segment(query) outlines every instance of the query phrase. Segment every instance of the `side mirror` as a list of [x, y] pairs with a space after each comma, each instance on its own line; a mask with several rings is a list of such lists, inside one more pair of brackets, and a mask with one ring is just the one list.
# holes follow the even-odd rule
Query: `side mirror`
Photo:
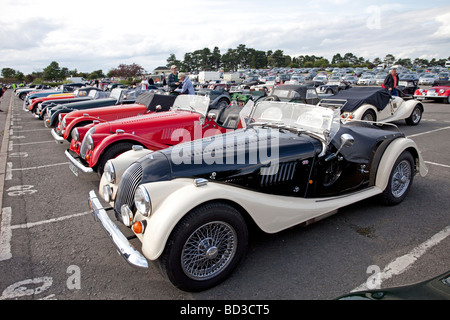
[[328, 156], [325, 160], [325, 161], [329, 161], [335, 158], [341, 151], [343, 147], [348, 146], [352, 146], [354, 143], [354, 138], [352, 135], [344, 133], [343, 135], [342, 133], [340, 140], [341, 140], [341, 144], [338, 150], [334, 153]]

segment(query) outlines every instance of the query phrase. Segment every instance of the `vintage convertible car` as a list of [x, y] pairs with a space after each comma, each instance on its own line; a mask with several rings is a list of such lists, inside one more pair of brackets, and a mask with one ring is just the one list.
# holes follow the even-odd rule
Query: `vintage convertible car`
[[61, 85], [56, 88], [45, 90], [34, 91], [27, 94], [24, 100], [23, 107], [24, 110], [26, 110], [31, 100], [40, 97], [45, 97], [50, 95], [59, 94], [69, 94], [71, 93], [78, 88], [79, 88], [85, 85], [72, 83], [71, 84], [67, 84]]
[[347, 121], [356, 120], [383, 122], [392, 122], [404, 119], [408, 125], [418, 125], [421, 121], [424, 110], [422, 103], [416, 100], [405, 101], [401, 97], [391, 96], [387, 89], [376, 87], [354, 87], [340, 92], [328, 98], [322, 99], [319, 104], [324, 106], [340, 108], [341, 112], [341, 117]]
[[422, 88], [418, 89], [414, 92], [414, 98], [419, 100], [430, 99], [435, 101], [439, 101], [447, 104], [450, 103], [450, 81], [435, 81], [432, 87], [427, 90]]
[[272, 89], [267, 97], [261, 99], [268, 101], [299, 102], [309, 104], [317, 104], [320, 100], [319, 96], [317, 93], [315, 86], [311, 84], [312, 85], [280, 85]]
[[24, 100], [28, 93], [33, 92], [44, 90], [48, 90], [52, 88], [51, 87], [47, 85], [37, 84], [39, 85], [32, 85], [28, 87], [20, 88], [16, 89], [15, 91], [15, 95], [19, 97], [22, 100]]
[[[44, 114], [44, 125], [49, 128], [58, 126], [60, 118], [59, 115], [68, 113], [75, 110], [84, 110], [103, 107], [110, 106], [116, 106], [120, 105], [131, 104], [135, 102], [137, 97], [142, 91], [139, 89], [122, 89], [118, 88], [111, 91], [112, 92], [103, 93], [108, 95], [106, 97], [73, 103], [56, 105], [57, 106], [48, 106]], [[45, 111], [41, 111], [41, 113]]]
[[[295, 225], [312, 223], [337, 212], [340, 208], [370, 197], [379, 196], [387, 205], [395, 205], [403, 201], [412, 185], [415, 174], [427, 175], [427, 169], [414, 141], [407, 138], [392, 124], [376, 124], [358, 121], [341, 124], [339, 110], [300, 103], [261, 101], [255, 105], [247, 118], [245, 128], [228, 133], [181, 144], [156, 152], [137, 147], [107, 162], [99, 187], [99, 197], [93, 189], [89, 193], [89, 204], [96, 220], [100, 221], [120, 253], [131, 265], [146, 268], [149, 260], [158, 262], [163, 272], [176, 287], [189, 291], [204, 290], [216, 285], [229, 276], [245, 253], [249, 227], [254, 224], [266, 233], [275, 233]], [[128, 232], [136, 235], [143, 245], [138, 252], [125, 236]], [[105, 210], [110, 210], [119, 222], [132, 229], [121, 231]], [[102, 197], [111, 208], [105, 209], [101, 202]]]
[[133, 145], [140, 145], [151, 150], [160, 150], [187, 140], [224, 133], [228, 130], [233, 130], [241, 126], [240, 117], [241, 111], [248, 109], [239, 105], [218, 109], [211, 109], [209, 98], [195, 95], [178, 95], [171, 110], [166, 112], [148, 114], [114, 121], [87, 125], [83, 127], [75, 128], [72, 132], [72, 138], [70, 148], [65, 153], [70, 161], [72, 171], [77, 175], [80, 170], [84, 173], [91, 173], [95, 171], [101, 176], [103, 172], [106, 161], [116, 157], [122, 153], [131, 149]]
[[344, 90], [348, 89], [352, 87], [350, 83], [344, 80], [340, 80], [336, 81], [329, 81], [327, 84], [318, 86], [316, 89], [318, 93], [325, 94], [335, 94], [342, 90]]
[[79, 110], [75, 110], [60, 118], [58, 127], [52, 129], [52, 135], [56, 142], [62, 143], [66, 140], [70, 142], [72, 130], [75, 128], [87, 125], [87, 124], [118, 120], [140, 115], [156, 112], [169, 111], [173, 104], [177, 96], [169, 95], [163, 95], [152, 92], [141, 92], [133, 104], [127, 104]]
[[32, 113], [36, 113], [37, 108], [40, 103], [46, 102], [50, 103], [59, 104], [84, 101], [92, 99], [90, 95], [92, 91], [94, 95], [96, 91], [103, 92], [99, 89], [94, 87], [84, 87], [82, 88], [78, 88], [74, 91], [70, 93], [62, 94], [54, 94], [44, 97], [39, 97], [31, 100], [28, 106], [26, 111], [31, 111]]

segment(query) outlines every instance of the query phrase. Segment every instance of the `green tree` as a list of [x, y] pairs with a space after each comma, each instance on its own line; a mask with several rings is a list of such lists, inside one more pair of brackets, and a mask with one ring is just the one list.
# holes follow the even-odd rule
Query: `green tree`
[[56, 61], [52, 61], [43, 71], [43, 79], [48, 81], [59, 80], [61, 79], [60, 74], [61, 70], [58, 63]]
[[396, 59], [395, 58], [392, 54], [387, 54], [384, 59], [384, 63], [389, 66], [393, 65]]
[[14, 78], [16, 75], [16, 70], [15, 70], [11, 68], [3, 68], [1, 72], [2, 76], [5, 78]]
[[168, 57], [166, 61], [167, 62], [166, 66], [169, 67], [173, 65], [177, 65], [175, 66], [180, 67], [181, 65], [181, 61], [176, 59], [175, 53], [174, 55], [173, 53], [169, 55], [169, 59]]

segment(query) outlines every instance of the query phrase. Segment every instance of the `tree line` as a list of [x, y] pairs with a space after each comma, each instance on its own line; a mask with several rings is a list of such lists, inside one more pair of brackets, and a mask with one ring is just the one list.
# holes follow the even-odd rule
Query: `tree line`
[[[363, 57], [359, 57], [351, 53], [340, 54], [336, 53], [330, 61], [322, 56], [308, 55], [302, 55], [294, 57], [285, 54], [282, 49], [265, 51], [249, 48], [240, 43], [235, 49], [229, 48], [223, 55], [217, 46], [212, 50], [205, 48], [185, 53], [182, 61], [178, 60], [173, 53], [168, 56], [166, 66], [176, 65], [181, 71], [190, 72], [197, 72], [203, 70], [222, 70], [226, 72], [235, 71], [242, 69], [266, 69], [276, 67], [281, 68], [285, 67], [292, 68], [363, 67], [371, 69], [382, 63], [389, 65], [398, 64], [410, 69], [412, 66], [423, 67], [444, 66], [446, 61], [450, 59], [434, 59], [429, 60], [420, 58], [413, 59], [407, 58], [396, 59], [394, 55], [388, 54], [383, 58], [377, 57], [371, 61]], [[143, 67], [137, 64], [121, 64], [117, 67], [110, 70], [105, 74], [101, 69], [90, 72], [80, 72], [76, 69], [72, 71], [65, 67], [60, 67], [58, 62], [53, 61], [41, 71], [26, 75], [19, 71], [11, 68], [2, 68], [1, 73], [3, 78], [10, 79], [20, 82], [36, 82], [36, 79], [49, 82], [54, 81], [61, 81], [71, 76], [82, 77], [88, 80], [109, 77], [131, 78], [149, 74]]]

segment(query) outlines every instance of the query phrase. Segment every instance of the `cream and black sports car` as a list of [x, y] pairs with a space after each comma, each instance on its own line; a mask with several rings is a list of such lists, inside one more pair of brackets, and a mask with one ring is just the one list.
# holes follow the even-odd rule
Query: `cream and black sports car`
[[[395, 205], [403, 201], [412, 185], [415, 174], [426, 175], [427, 169], [415, 142], [407, 138], [393, 125], [355, 121], [345, 124], [340, 123], [340, 110], [312, 105], [288, 102], [262, 101], [252, 107], [251, 112], [246, 114], [244, 128], [216, 136], [188, 141], [188, 137], [183, 135], [184, 143], [155, 152], [137, 147], [107, 162], [99, 187], [99, 197], [93, 189], [89, 194], [89, 202], [96, 220], [100, 221], [123, 257], [132, 265], [146, 268], [149, 260], [158, 262], [163, 272], [176, 287], [188, 291], [204, 290], [216, 285], [227, 278], [245, 254], [250, 226], [254, 224], [266, 233], [275, 233], [295, 225], [311, 223], [337, 212], [339, 208], [370, 197], [379, 196], [387, 205]], [[128, 226], [141, 242], [143, 247], [136, 250], [115, 223]], [[102, 204], [103, 200], [112, 206], [108, 211]]]

